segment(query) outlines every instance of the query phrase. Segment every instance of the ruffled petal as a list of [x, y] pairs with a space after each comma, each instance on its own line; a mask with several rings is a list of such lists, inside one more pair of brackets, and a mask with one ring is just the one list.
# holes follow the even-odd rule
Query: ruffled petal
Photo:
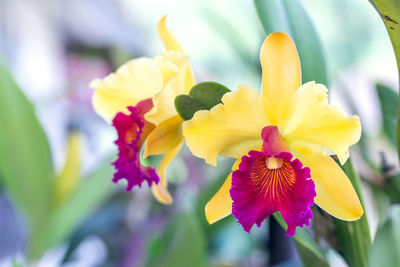
[[293, 97], [290, 107], [287, 113], [290, 118], [285, 124], [280, 125], [280, 128], [284, 134], [284, 138], [290, 143], [290, 145], [300, 152], [305, 151], [327, 155], [337, 154], [341, 164], [344, 164], [348, 157], [348, 148], [360, 139], [361, 133], [361, 124], [358, 116], [347, 117], [338, 107], [328, 105], [328, 98], [326, 86], [313, 82], [309, 82], [300, 87]]
[[160, 92], [163, 87], [165, 82], [171, 79], [178, 71], [177, 67], [171, 61], [163, 61], [159, 59], [143, 58], [139, 58], [130, 61], [118, 68], [116, 72], [109, 75], [103, 79], [96, 79], [91, 82], [90, 87], [96, 89], [92, 99], [92, 103], [95, 111], [107, 121], [110, 122], [119, 111], [129, 115], [127, 107], [136, 105], [139, 101], [153, 97], [156, 93]]
[[282, 120], [285, 115], [285, 111], [292, 96], [301, 84], [301, 66], [296, 48], [290, 37], [284, 33], [271, 33], [265, 40], [261, 48], [260, 59], [262, 67], [262, 95], [266, 102], [267, 111], [271, 118], [271, 125], [277, 125]]
[[320, 207], [333, 216], [343, 220], [351, 221], [359, 219], [363, 213], [363, 209], [356, 193], [351, 183], [346, 175], [333, 159], [327, 156], [300, 154], [296, 154], [304, 165], [310, 168], [311, 172], [311, 176], [315, 184], [317, 195], [314, 202]]
[[[266, 153], [258, 151], [250, 151], [248, 156], [243, 157], [239, 166], [239, 170], [232, 173], [232, 186], [230, 193], [233, 201], [232, 212], [234, 216], [243, 227], [246, 232], [250, 232], [251, 228], [255, 223], [259, 228], [263, 221], [273, 213], [277, 211], [280, 211], [288, 227], [286, 235], [293, 236], [297, 226], [309, 225], [309, 221], [313, 217], [310, 207], [314, 204], [315, 190], [313, 181], [310, 179], [310, 168], [302, 168], [302, 164], [298, 159], [292, 160], [292, 154], [288, 152], [282, 152], [276, 155], [267, 155]], [[280, 161], [280, 167], [269, 168], [268, 161], [272, 159], [274, 161]]]
[[167, 188], [168, 183], [167, 179], [166, 168], [175, 157], [180, 150], [182, 146], [183, 142], [181, 142], [165, 154], [157, 170], [157, 174], [158, 173], [160, 177], [160, 181], [161, 182], [156, 185], [152, 186], [152, 192], [155, 198], [160, 202], [164, 204], [172, 204], [173, 200]]
[[179, 116], [174, 116], [158, 125], [149, 135], [146, 140], [144, 153], [143, 157], [145, 158], [150, 155], [153, 155], [165, 153], [169, 151], [175, 147], [183, 141], [182, 128], [183, 119]]
[[239, 86], [237, 91], [225, 94], [222, 98], [223, 104], [218, 104], [209, 111], [203, 110], [196, 112], [191, 120], [184, 122], [183, 134], [186, 142], [192, 153], [196, 156], [205, 159], [208, 164], [216, 165], [216, 158], [218, 154], [229, 157], [239, 158], [248, 153], [248, 151], [253, 149], [260, 150], [262, 145], [262, 141], [260, 137], [261, 131], [264, 126], [269, 124], [269, 120], [266, 115], [262, 99], [256, 92], [247, 86]]
[[[231, 172], [226, 180], [218, 191], [206, 205], [205, 208], [205, 215], [208, 222], [210, 224], [214, 223], [219, 220], [231, 214], [232, 210], [232, 200], [229, 192], [231, 188], [232, 174]], [[237, 160], [232, 168], [233, 171], [237, 170], [240, 162], [240, 160]]]
[[112, 181], [116, 183], [122, 179], [127, 179], [127, 186], [126, 190], [129, 191], [136, 185], [140, 187], [145, 180], [150, 187], [154, 183], [159, 183], [159, 177], [153, 168], [149, 166], [143, 166], [141, 165], [139, 156], [142, 145], [146, 137], [155, 126], [144, 120], [143, 115], [152, 108], [151, 98], [140, 102], [134, 107], [128, 107], [130, 114], [126, 115], [121, 112], [117, 114], [113, 120], [113, 126], [117, 129], [118, 138], [115, 142], [118, 147], [118, 159], [113, 164], [116, 170]]

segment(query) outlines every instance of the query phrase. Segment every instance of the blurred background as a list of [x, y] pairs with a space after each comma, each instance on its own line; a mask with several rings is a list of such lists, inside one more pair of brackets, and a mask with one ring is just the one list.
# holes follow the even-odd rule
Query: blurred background
[[[197, 81], [217, 81], [234, 90], [241, 84], [248, 84], [258, 91], [260, 87], [259, 49], [269, 29], [263, 29], [253, 1], [203, 0], [71, 0], [67, 1], [33, 0], [0, 0], [0, 85], [8, 89], [0, 95], [0, 139], [0, 233], [0, 266], [23, 266], [28, 263], [40, 266], [303, 266], [297, 245], [282, 234], [272, 219], [247, 235], [231, 215], [211, 226], [205, 221], [204, 206], [229, 174], [233, 160], [220, 158], [218, 168], [207, 166], [203, 160], [193, 158], [186, 147], [168, 168], [174, 204], [166, 207], [155, 201], [147, 187], [125, 192], [123, 183], [116, 185], [111, 182], [113, 170], [110, 164], [116, 158], [115, 131], [95, 113], [91, 106], [92, 89], [87, 86], [93, 78], [103, 77], [131, 58], [156, 55], [164, 51], [157, 33], [157, 21], [168, 13], [168, 25], [189, 56]], [[383, 22], [367, 0], [304, 0], [299, 1], [307, 12], [320, 42], [324, 72], [318, 81], [329, 86], [331, 103], [341, 105], [348, 114], [359, 114], [363, 123], [364, 135], [360, 144], [351, 151], [355, 164], [361, 175], [371, 235], [375, 237], [376, 229], [383, 222], [391, 203], [399, 202], [398, 185], [386, 188], [387, 180], [398, 175], [398, 162], [395, 147], [395, 117], [385, 110], [396, 109], [398, 74], [393, 50]], [[332, 266], [346, 266], [339, 250], [335, 249], [335, 239], [323, 212], [315, 209], [312, 233]], [[314, 74], [303, 74], [303, 83]], [[149, 164], [157, 162], [158, 158], [151, 158]], [[325, 227], [317, 227], [318, 219]]]

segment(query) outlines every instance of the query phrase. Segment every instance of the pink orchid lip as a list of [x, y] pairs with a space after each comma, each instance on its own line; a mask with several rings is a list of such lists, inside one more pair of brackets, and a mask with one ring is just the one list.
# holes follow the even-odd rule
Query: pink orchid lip
[[310, 208], [314, 203], [314, 199], [316, 195], [314, 182], [310, 178], [310, 169], [303, 166], [301, 162], [297, 159], [292, 160], [293, 156], [288, 150], [288, 146], [279, 134], [277, 127], [273, 126], [267, 126], [262, 130], [263, 146], [262, 151], [250, 151], [248, 155], [242, 157], [239, 169], [232, 174], [232, 186], [230, 192], [231, 197], [233, 201], [232, 212], [234, 216], [242, 226], [246, 232], [250, 232], [251, 228], [255, 223], [259, 228], [263, 221], [273, 213], [279, 210], [288, 226], [286, 235], [293, 236], [297, 226], [308, 226], [313, 216]]
[[114, 142], [118, 147], [118, 159], [113, 164], [116, 170], [112, 181], [115, 183], [122, 179], [126, 179], [128, 184], [126, 190], [129, 191], [136, 185], [140, 187], [145, 179], [150, 187], [153, 183], [153, 182], [157, 184], [160, 179], [153, 167], [140, 165], [140, 151], [145, 139], [155, 126], [144, 119], [144, 115], [153, 107], [152, 99], [147, 99], [140, 102], [135, 106], [128, 107], [130, 114], [128, 115], [121, 112], [118, 113], [113, 120], [113, 126], [117, 129], [118, 139]]

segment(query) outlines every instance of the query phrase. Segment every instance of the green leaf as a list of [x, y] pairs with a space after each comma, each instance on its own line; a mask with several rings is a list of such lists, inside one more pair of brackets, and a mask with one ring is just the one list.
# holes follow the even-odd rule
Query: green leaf
[[83, 179], [76, 191], [70, 194], [68, 198], [64, 200], [62, 204], [50, 214], [49, 218], [46, 224], [42, 226], [45, 230], [42, 235], [30, 248], [30, 254], [36, 257], [42, 254], [47, 249], [55, 245], [60, 243], [70, 236], [71, 234], [83, 220], [87, 218], [110, 194], [115, 188], [111, 182], [112, 172], [112, 167], [107, 164], [99, 169], [88, 177]]
[[206, 110], [206, 107], [194, 100], [191, 96], [187, 95], [178, 95], [175, 99], [175, 107], [179, 115], [185, 120], [189, 120], [193, 117], [194, 113], [200, 110]]
[[398, 109], [399, 97], [398, 93], [386, 86], [381, 84], [376, 84], [376, 90], [379, 98], [381, 109], [383, 121], [383, 131], [385, 135], [392, 144], [396, 145], [397, 140], [396, 139], [397, 111]]
[[341, 248], [341, 252], [350, 266], [359, 267], [357, 266], [363, 267], [367, 266], [367, 261], [369, 252], [371, 245], [371, 239], [365, 207], [361, 191], [361, 183], [360, 178], [352, 163], [351, 159], [348, 159], [346, 163], [342, 167], [343, 171], [345, 172], [352, 184], [357, 194], [364, 209], [364, 213], [360, 219], [356, 221], [343, 221], [339, 219], [335, 219], [336, 230]]
[[[368, 0], [374, 7], [383, 20], [390, 37], [393, 47], [397, 63], [399, 74], [399, 78], [400, 76], [400, 16], [400, 2], [397, 0]], [[399, 111], [396, 111], [396, 114], [398, 114], [397, 123], [397, 140], [400, 139], [400, 125], [399, 121], [400, 115]], [[397, 144], [398, 155], [400, 158], [400, 142], [398, 140]]]
[[15, 267], [23, 267], [23, 265], [16, 259], [14, 259], [12, 263], [12, 266]]
[[208, 110], [221, 102], [222, 96], [226, 93], [231, 91], [224, 86], [220, 84], [213, 82], [203, 82], [195, 85], [190, 91], [189, 95], [180, 95], [175, 98], [175, 106], [178, 113], [184, 120], [190, 120], [193, 116], [196, 111], [201, 110]]
[[309, 16], [299, 0], [254, 0], [255, 5], [260, 19], [264, 29], [267, 35], [273, 32], [284, 32], [290, 35], [296, 45], [299, 55], [302, 68], [302, 77], [303, 83], [310, 81], [315, 81], [324, 85], [328, 85], [327, 73], [325, 59], [321, 43], [315, 28]]
[[[328, 262], [324, 255], [323, 251], [321, 249], [306, 229], [298, 227], [296, 230], [296, 234], [294, 237], [297, 246], [301, 257], [305, 266], [319, 266], [323, 267], [325, 266], [329, 266]], [[282, 227], [286, 230], [287, 226], [283, 218], [279, 212], [274, 212], [274, 217]]]
[[199, 83], [192, 87], [189, 94], [190, 96], [209, 110], [210, 109], [221, 102], [221, 100], [224, 94], [230, 92], [230, 90], [224, 86], [220, 84], [213, 82], [201, 82], [203, 83]]
[[202, 229], [202, 228], [194, 213], [185, 212], [181, 214], [176, 214], [174, 219], [170, 224], [166, 231], [159, 237], [152, 242], [149, 247], [149, 257], [146, 266], [162, 266], [166, 267], [185, 266], [200, 267], [209, 266], [205, 264], [206, 254], [206, 243]]
[[24, 95], [13, 80], [9, 72], [0, 63], [0, 123], [1, 127], [0, 134], [0, 175], [7, 190], [26, 215], [31, 225], [32, 239], [38, 238], [43, 230], [43, 224], [47, 219], [50, 206], [50, 202], [52, 194], [52, 185], [53, 171], [50, 151], [46, 136], [35, 114], [33, 106]]
[[400, 205], [394, 205], [391, 209], [390, 217], [382, 226], [377, 232], [369, 257], [369, 262], [368, 266], [372, 267], [379, 266], [398, 266], [400, 261]]

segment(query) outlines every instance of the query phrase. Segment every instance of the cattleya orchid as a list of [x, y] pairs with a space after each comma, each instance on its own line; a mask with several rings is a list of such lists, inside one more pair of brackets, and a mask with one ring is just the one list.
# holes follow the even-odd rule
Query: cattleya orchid
[[[179, 151], [183, 143], [182, 126], [183, 120], [176, 111], [174, 105], [174, 98], [180, 94], [187, 94], [194, 84], [194, 79], [187, 56], [174, 36], [166, 26], [166, 17], [162, 17], [158, 24], [159, 35], [167, 51], [153, 58], [138, 58], [128, 62], [103, 79], [95, 79], [90, 86], [96, 90], [91, 101], [96, 112], [115, 127], [119, 136], [115, 143], [119, 148], [118, 158], [113, 164], [116, 170], [113, 181], [117, 182], [122, 179], [127, 179], [127, 190], [131, 190], [136, 185], [140, 187], [145, 180], [151, 186], [154, 196], [161, 202], [165, 204], [173, 203], [167, 188], [166, 168]], [[144, 144], [144, 157], [165, 153], [165, 154], [156, 172], [151, 166], [143, 166], [140, 161], [140, 151]]]
[[183, 134], [187, 144], [194, 155], [205, 159], [208, 164], [216, 165], [216, 159], [218, 155], [236, 158], [233, 170], [220, 189], [205, 207], [206, 217], [210, 224], [232, 213], [247, 233], [255, 223], [259, 228], [261, 223], [273, 213], [279, 211], [287, 224], [287, 235], [294, 235], [297, 226], [308, 225], [313, 216], [310, 208], [314, 203], [335, 217], [345, 220], [357, 220], [364, 213], [357, 195], [350, 181], [330, 155], [337, 155], [341, 165], [345, 163], [349, 156], [348, 148], [360, 139], [361, 127], [358, 116], [347, 117], [338, 107], [328, 105], [327, 88], [323, 85], [311, 81], [301, 85], [301, 68], [296, 48], [289, 36], [283, 33], [273, 33], [268, 36], [262, 46], [260, 56], [262, 71], [261, 96], [247, 85], [240, 85], [238, 90], [224, 95], [221, 103], [208, 110], [197, 111], [191, 120], [184, 122]]

